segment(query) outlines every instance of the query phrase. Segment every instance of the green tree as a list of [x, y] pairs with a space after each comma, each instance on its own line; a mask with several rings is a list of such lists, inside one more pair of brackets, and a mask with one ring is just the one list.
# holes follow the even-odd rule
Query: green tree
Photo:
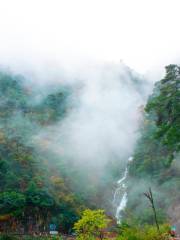
[[180, 145], [179, 141], [180, 137], [180, 66], [174, 65], [168, 65], [166, 68], [166, 73], [165, 77], [161, 81], [156, 84], [153, 94], [149, 100], [146, 107], [146, 112], [150, 114], [155, 114], [155, 120], [157, 127], [156, 137], [159, 139], [162, 139], [163, 143], [172, 151], [180, 151]]
[[175, 157], [179, 151], [180, 147], [180, 81], [180, 67], [176, 65], [170, 65], [166, 67], [166, 74], [164, 78], [160, 81], [156, 83], [153, 93], [150, 97], [145, 108], [144, 120], [144, 124], [141, 128], [141, 136], [137, 144], [134, 154], [134, 160], [130, 167], [130, 173], [133, 175], [140, 176], [144, 177], [148, 175], [155, 176], [161, 175], [170, 168]]
[[104, 212], [104, 210], [92, 210], [88, 209], [83, 212], [82, 217], [79, 221], [75, 223], [74, 228], [75, 231], [77, 235], [77, 239], [81, 240], [85, 239], [88, 240], [92, 240], [97, 238], [95, 237], [100, 237], [98, 238], [103, 239], [103, 229], [107, 227], [109, 221]]
[[25, 206], [25, 196], [23, 194], [14, 192], [13, 191], [11, 192], [4, 192], [0, 194], [0, 212], [5, 214], [7, 213], [14, 214], [20, 210], [22, 210]]
[[[141, 223], [143, 222], [150, 223], [151, 217], [149, 214], [139, 214], [142, 208], [143, 201], [138, 197], [142, 197], [143, 188], [151, 183], [156, 189], [155, 194], [158, 210], [158, 219], [161, 219], [165, 221], [167, 210], [174, 202], [178, 201], [180, 195], [178, 190], [180, 185], [179, 178], [180, 171], [179, 170], [180, 131], [180, 66], [172, 64], [166, 67], [166, 73], [164, 78], [156, 83], [152, 94], [149, 98], [145, 107], [143, 123], [141, 124], [140, 133], [140, 137], [137, 142], [133, 156], [133, 160], [130, 164], [129, 169], [129, 189], [129, 197], [128, 206]], [[135, 185], [137, 182], [141, 184], [141, 192], [139, 192], [140, 187]]]

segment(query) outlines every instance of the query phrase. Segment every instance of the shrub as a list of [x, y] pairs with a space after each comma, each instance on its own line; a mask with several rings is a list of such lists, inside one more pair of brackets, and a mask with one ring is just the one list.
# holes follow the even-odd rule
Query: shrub
[[169, 227], [166, 225], [161, 225], [160, 228], [160, 232], [159, 234], [156, 228], [156, 227], [148, 225], [139, 227], [136, 226], [130, 227], [125, 226], [127, 227], [121, 228], [121, 229], [119, 237], [118, 236], [117, 240], [165, 240], [169, 239], [168, 236]]

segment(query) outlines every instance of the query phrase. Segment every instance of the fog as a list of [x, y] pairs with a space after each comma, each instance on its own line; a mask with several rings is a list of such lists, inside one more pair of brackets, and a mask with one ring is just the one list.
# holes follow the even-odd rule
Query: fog
[[[133, 155], [140, 132], [140, 126], [143, 122], [144, 107], [152, 91], [154, 83], [162, 78], [164, 74], [164, 66], [170, 64], [179, 64], [180, 46], [179, 22], [180, 18], [179, 11], [180, 4], [179, 0], [146, 0], [127, 1], [121, 0], [68, 0], [64, 1], [54, 0], [33, 0], [29, 1], [19, 0], [0, 0], [0, 71], [9, 73], [13, 76], [19, 75], [24, 87], [29, 112], [24, 113], [23, 108], [12, 114], [5, 123], [17, 131], [10, 131], [9, 136], [13, 138], [15, 134], [21, 137], [26, 146], [31, 146], [38, 158], [37, 168], [42, 165], [41, 171], [49, 170], [51, 175], [59, 178], [71, 193], [77, 195], [84, 203], [93, 208], [105, 208], [109, 214], [114, 214], [115, 210], [113, 204], [113, 197], [118, 180], [122, 178], [124, 171], [128, 165], [128, 158]], [[124, 186], [125, 192], [127, 183], [128, 203], [130, 208], [141, 216], [142, 210], [148, 213], [148, 203], [142, 194], [151, 186], [158, 205], [168, 197], [166, 189], [162, 191], [151, 179], [137, 179], [130, 176], [127, 171], [128, 179]], [[46, 101], [48, 97], [57, 93], [64, 93], [64, 88], [69, 90], [66, 101], [59, 104], [59, 109], [64, 103], [65, 113], [49, 120], [51, 109]], [[172, 166], [175, 170], [180, 168], [176, 159]], [[51, 176], [47, 180], [47, 185], [51, 186], [50, 180]], [[42, 105], [48, 108], [41, 112]], [[127, 214], [124, 206], [122, 215]], [[121, 201], [121, 195], [117, 201]], [[43, 118], [42, 122], [38, 118]]]
[[180, 50], [179, 41], [180, 41], [179, 26], [179, 10], [180, 4], [178, 0], [150, 0], [138, 0], [134, 1], [128, 0], [97, 0], [79, 0], [75, 1], [71, 0], [66, 1], [52, 0], [33, 0], [29, 1], [19, 0], [1, 0], [0, 3], [1, 12], [0, 17], [0, 64], [11, 65], [17, 68], [22, 69], [25, 64], [38, 68], [42, 61], [51, 64], [57, 62], [63, 65], [82, 65], [85, 61], [117, 62], [121, 59], [129, 66], [139, 72], [144, 73], [148, 71], [161, 71], [165, 65], [178, 62]]
[[[118, 160], [126, 162], [128, 157], [132, 153], [135, 142], [138, 135], [138, 127], [141, 117], [141, 113], [140, 108], [145, 102], [152, 89], [152, 84], [122, 63], [117, 64], [107, 63], [105, 64], [93, 65], [80, 71], [64, 73], [58, 77], [56, 72], [56, 77], [48, 76], [54, 80], [49, 90], [49, 80], [41, 85], [46, 93], [51, 93], [53, 83], [56, 87], [62, 84], [67, 84], [73, 87], [73, 93], [70, 99], [70, 106], [65, 117], [55, 124], [47, 127], [34, 137], [33, 141], [40, 146], [42, 146], [41, 141], [47, 141], [46, 148], [64, 158], [71, 159], [79, 166], [88, 167], [92, 167], [101, 172], [108, 161]], [[38, 74], [38, 79], [41, 77]]]

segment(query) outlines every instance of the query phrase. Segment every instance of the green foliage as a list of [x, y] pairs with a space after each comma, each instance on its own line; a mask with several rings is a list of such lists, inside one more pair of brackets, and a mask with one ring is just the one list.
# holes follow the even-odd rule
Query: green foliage
[[[179, 166], [180, 134], [180, 66], [174, 65], [170, 65], [166, 67], [166, 74], [164, 78], [155, 84], [154, 90], [145, 107], [144, 118], [140, 130], [140, 137], [137, 142], [134, 154], [134, 158], [129, 167], [130, 178], [129, 185], [129, 199], [128, 206], [136, 216], [140, 215], [139, 218], [140, 223], [142, 220], [147, 223], [151, 222], [151, 217], [147, 212], [144, 217], [140, 213], [142, 206], [142, 194], [140, 198], [138, 192], [141, 186], [138, 185], [139, 189], [136, 188], [136, 182], [143, 183], [146, 189], [147, 188], [152, 185], [158, 193], [156, 199], [157, 208], [163, 209], [159, 215], [159, 219], [163, 220], [170, 205], [180, 197], [179, 190], [180, 186], [179, 179], [180, 170]], [[141, 187], [141, 193], [145, 191], [144, 187]]]
[[154, 93], [147, 103], [146, 109], [147, 113], [153, 114], [154, 113], [156, 117], [155, 121], [157, 126], [156, 137], [161, 140], [164, 144], [168, 146], [168, 148], [174, 151], [180, 150], [180, 141], [179, 143], [180, 135], [180, 67], [176, 65], [170, 65], [166, 67], [166, 74], [165, 78], [160, 81], [156, 86], [160, 93], [156, 95], [157, 90], [154, 91]]
[[146, 111], [144, 118], [144, 124], [141, 130], [141, 136], [137, 144], [134, 155], [134, 160], [130, 166], [130, 172], [132, 176], [144, 177], [148, 175], [157, 178], [162, 179], [161, 175], [165, 176], [164, 175], [172, 165], [173, 160], [178, 153], [180, 144], [180, 67], [176, 65], [170, 65], [166, 67], [166, 75], [164, 79], [163, 79], [155, 85], [154, 93], [152, 95], [149, 99], [145, 109]]
[[60, 119], [61, 118], [63, 118], [68, 110], [68, 108], [72, 107], [70, 103], [70, 98], [72, 89], [64, 88], [63, 89], [59, 91], [56, 93], [49, 94], [40, 104], [34, 107], [34, 109], [32, 109], [34, 113], [31, 117], [36, 119], [40, 124], [50, 124]]
[[[34, 226], [38, 224], [42, 230], [44, 226], [47, 230], [49, 223], [54, 222], [59, 227], [62, 232], [68, 232], [79, 218], [81, 211], [86, 208], [97, 208], [106, 196], [103, 192], [110, 180], [111, 182], [119, 175], [119, 171], [117, 167], [119, 159], [117, 159], [117, 163], [109, 162], [106, 167], [105, 173], [100, 178], [98, 173], [92, 177], [88, 172], [79, 170], [71, 160], [55, 154], [49, 145], [48, 139], [42, 138], [40, 143], [41, 149], [36, 146], [35, 136], [47, 130], [54, 124], [63, 120], [68, 112], [78, 103], [78, 99], [73, 99], [77, 94], [73, 95], [73, 87], [59, 85], [53, 90], [44, 96], [40, 91], [34, 93], [31, 85], [26, 82], [21, 76], [15, 76], [11, 74], [0, 72], [0, 180], [0, 216], [7, 214], [11, 215], [28, 229], [29, 222], [33, 222]], [[165, 78], [156, 84], [153, 94], [148, 101], [144, 118], [144, 124], [141, 130], [141, 137], [138, 142], [134, 155], [134, 160], [130, 166], [130, 176], [134, 178], [143, 178], [153, 180], [162, 186], [165, 191], [169, 191], [171, 195], [168, 199], [175, 195], [179, 184], [178, 178], [179, 174], [177, 160], [179, 145], [180, 128], [179, 109], [179, 67], [175, 65], [171, 65], [166, 68], [167, 72]], [[97, 212], [101, 217], [98, 222], [94, 220], [96, 224], [94, 231], [96, 231], [92, 237], [101, 233], [102, 223], [105, 216], [103, 212]], [[146, 213], [143, 219], [148, 222], [151, 217], [149, 213]], [[166, 181], [171, 182], [171, 190]], [[87, 212], [89, 218], [95, 216]], [[92, 180], [94, 184], [86, 184]], [[135, 209], [133, 204], [130, 206]], [[134, 197], [138, 201], [138, 197]], [[138, 87], [137, 83], [134, 84]]]
[[[68, 232], [72, 227], [75, 221], [78, 219], [80, 210], [85, 206], [81, 198], [76, 195], [71, 184], [67, 180], [67, 174], [72, 174], [67, 166], [64, 159], [60, 159], [50, 152], [47, 155], [47, 151], [40, 151], [33, 142], [34, 136], [38, 135], [43, 128], [63, 119], [68, 109], [72, 107], [71, 96], [74, 90], [67, 86], [63, 86], [59, 85], [54, 91], [45, 96], [41, 96], [39, 101], [34, 100], [42, 94], [39, 92], [34, 93], [31, 86], [20, 76], [15, 76], [9, 73], [0, 72], [0, 179], [0, 217], [4, 217], [5, 214], [11, 218], [4, 226], [10, 230], [11, 226], [11, 221], [16, 221], [18, 218], [19, 225], [23, 225], [27, 230], [32, 221], [34, 226], [39, 225], [41, 229], [48, 229], [48, 225], [54, 219], [56, 219], [56, 224], [64, 232]], [[42, 143], [42, 149], [46, 149], [44, 145], [47, 143]]]
[[36, 206], [48, 208], [54, 206], [54, 201], [50, 194], [41, 188], [40, 188], [33, 182], [31, 182], [27, 189], [26, 193], [26, 197], [28, 204], [30, 204], [32, 206]]
[[100, 237], [100, 239], [103, 239], [102, 234], [103, 236], [103, 234], [102, 230], [107, 227], [108, 221], [108, 220], [104, 212], [104, 210], [90, 210], [88, 209], [84, 211], [80, 220], [74, 224], [74, 229], [77, 235], [77, 239], [81, 240], [85, 239], [90, 240], [97, 239], [95, 238]]
[[15, 211], [18, 211], [18, 209], [23, 209], [25, 205], [25, 198], [24, 194], [13, 192], [2, 192], [4, 193], [0, 193], [0, 209], [1, 213], [11, 213]]
[[156, 228], [152, 226], [148, 225], [146, 225], [142, 227], [134, 226], [127, 226], [121, 227], [119, 237], [118, 236], [117, 240], [165, 240], [169, 239], [168, 235], [169, 227], [166, 225], [161, 225], [160, 228], [160, 234], [158, 233]]

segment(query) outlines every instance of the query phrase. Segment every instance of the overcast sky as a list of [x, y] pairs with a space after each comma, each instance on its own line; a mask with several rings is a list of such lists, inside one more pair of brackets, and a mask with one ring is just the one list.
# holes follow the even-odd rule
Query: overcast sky
[[153, 68], [160, 67], [167, 64], [179, 61], [180, 51], [180, 0], [0, 0], [0, 65], [19, 65], [32, 62], [52, 61], [64, 64], [81, 64], [90, 61], [103, 61], [118, 62], [121, 60], [137, 71], [143, 73]]

